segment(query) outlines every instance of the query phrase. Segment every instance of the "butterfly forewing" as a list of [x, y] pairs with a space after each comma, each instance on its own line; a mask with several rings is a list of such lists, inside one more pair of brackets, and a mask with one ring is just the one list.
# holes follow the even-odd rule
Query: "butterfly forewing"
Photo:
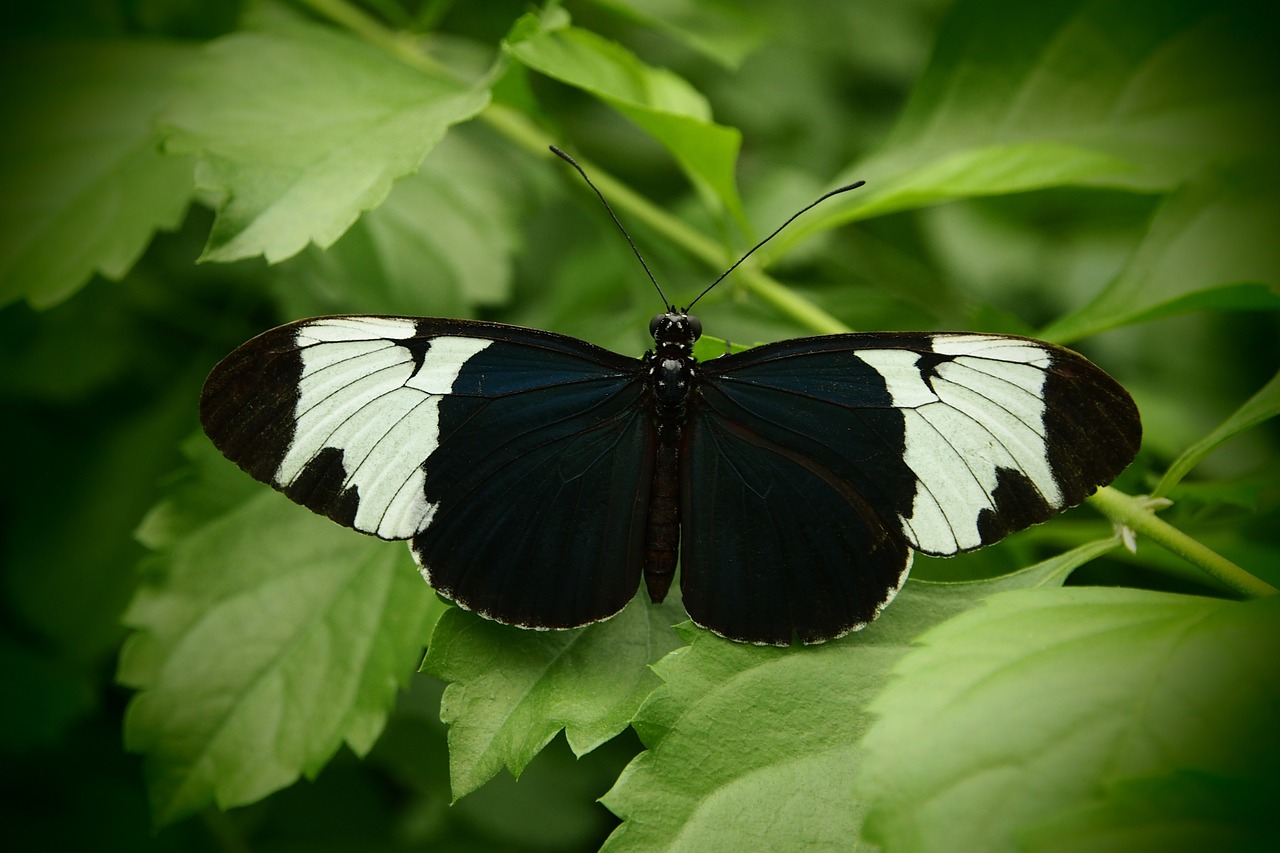
[[571, 627], [604, 618], [623, 608], [638, 586], [651, 463], [651, 425], [638, 401], [643, 393], [642, 363], [572, 338], [499, 324], [392, 317], [333, 317], [307, 320], [274, 329], [245, 344], [216, 367], [202, 394], [201, 415], [207, 434], [230, 459], [292, 499], [347, 526], [388, 539], [408, 539], [429, 581], [442, 593], [468, 607], [505, 622], [532, 627]]
[[[776, 602], [803, 640], [831, 638], [866, 623], [897, 592], [910, 561], [906, 546], [944, 556], [986, 545], [1075, 504], [1120, 473], [1136, 452], [1142, 429], [1132, 400], [1108, 375], [1072, 351], [1021, 337], [963, 334], [888, 333], [842, 335], [784, 341], [701, 364], [686, 457], [682, 570], [685, 604], [694, 620], [724, 633], [718, 590], [733, 589], [748, 610], [769, 610], [741, 589], [745, 583]], [[757, 637], [735, 628], [728, 636], [777, 643], [782, 616], [757, 615]]]

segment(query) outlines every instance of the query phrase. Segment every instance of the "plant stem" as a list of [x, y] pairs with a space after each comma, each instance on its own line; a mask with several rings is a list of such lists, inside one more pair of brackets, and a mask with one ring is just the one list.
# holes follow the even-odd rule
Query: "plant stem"
[[1251, 598], [1259, 598], [1274, 595], [1280, 591], [1156, 516], [1142, 498], [1131, 496], [1108, 486], [1101, 489], [1087, 500], [1096, 509], [1116, 523], [1128, 527], [1181, 557], [1234, 590]]

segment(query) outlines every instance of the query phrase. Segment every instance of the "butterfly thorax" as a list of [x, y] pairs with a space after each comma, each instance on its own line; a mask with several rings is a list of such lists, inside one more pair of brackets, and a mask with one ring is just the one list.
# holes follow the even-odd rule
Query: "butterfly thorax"
[[660, 425], [665, 422], [674, 425], [683, 423], [687, 416], [688, 402], [694, 386], [696, 360], [692, 352], [694, 344], [701, 333], [701, 322], [695, 317], [674, 310], [663, 314], [656, 315], [649, 324], [655, 343], [655, 349], [646, 354], [649, 388], [652, 395], [655, 415]]

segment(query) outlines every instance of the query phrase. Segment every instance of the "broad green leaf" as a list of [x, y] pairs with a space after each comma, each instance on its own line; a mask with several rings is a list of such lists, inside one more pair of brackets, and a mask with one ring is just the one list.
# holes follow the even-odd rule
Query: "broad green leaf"
[[713, 123], [709, 104], [701, 94], [680, 77], [667, 70], [648, 66], [625, 48], [591, 32], [568, 25], [564, 16], [553, 16], [545, 23], [530, 13], [517, 22], [504, 45], [507, 52], [529, 68], [593, 94], [634, 122], [666, 147], [698, 188], [723, 205], [741, 224], [746, 222], [736, 184], [735, 169], [742, 136], [736, 129]]
[[[1066, 819], [1077, 833], [1096, 832], [1128, 822], [1150, 824], [1142, 830], [1148, 839], [1175, 836], [1180, 817], [1195, 825], [1208, 815], [1180, 815], [1171, 798], [1193, 778], [1207, 785], [1275, 790], [1274, 769], [1280, 758], [1275, 699], [1280, 693], [1280, 673], [1273, 661], [1280, 644], [1280, 597], [1244, 603], [1127, 589], [1070, 588], [1053, 592], [1015, 591], [989, 599], [985, 608], [968, 613], [920, 637], [921, 645], [895, 666], [895, 677], [871, 708], [879, 718], [867, 735], [855, 791], [870, 805], [865, 836], [888, 849], [906, 851], [948, 849], [1016, 850], [1025, 834]], [[1248, 830], [1275, 823], [1270, 802], [1264, 812], [1247, 815]], [[1040, 836], [1050, 849], [1056, 839]]]
[[892, 134], [878, 153], [847, 171], [847, 179], [867, 179], [867, 190], [820, 209], [786, 236], [790, 242], [842, 222], [962, 197], [1016, 192], [1061, 185], [1109, 186], [1145, 192], [1169, 190], [1210, 163], [1268, 152], [1276, 146], [1278, 124], [1271, 97], [1277, 82], [1268, 58], [1272, 50], [1258, 16], [1261, 6], [1224, 4], [1203, 0], [1172, 4], [1156, 0], [1059, 0], [1031, 5], [1013, 0], [970, 0], [952, 5], [939, 31], [934, 55]]
[[413, 172], [450, 126], [472, 117], [487, 104], [488, 94], [414, 70], [388, 54], [339, 31], [295, 21], [267, 32], [239, 32], [212, 42], [184, 76], [184, 86], [162, 119], [172, 131], [167, 150], [198, 156], [197, 183], [220, 198], [218, 214], [204, 258], [224, 262], [262, 254], [271, 263], [293, 256], [312, 242], [323, 249], [334, 243], [363, 212], [376, 208], [388, 197], [393, 181]]
[[1152, 493], [1156, 496], [1168, 495], [1173, 488], [1212, 451], [1236, 435], [1280, 414], [1280, 373], [1276, 373], [1268, 383], [1248, 400], [1217, 428], [1183, 452], [1170, 466]]
[[1280, 308], [1280, 243], [1273, 238], [1280, 230], [1280, 176], [1272, 164], [1253, 164], [1209, 171], [1170, 196], [1155, 214], [1149, 232], [1124, 271], [1088, 305], [1043, 330], [1042, 336], [1060, 342], [1090, 336], [1106, 329], [1180, 312], [1208, 308], [1227, 310]]
[[282, 280], [281, 297], [286, 317], [351, 312], [460, 317], [474, 314], [477, 307], [503, 304], [510, 298], [514, 255], [519, 239], [515, 221], [529, 201], [532, 170], [513, 169], [509, 153], [486, 152], [483, 142], [455, 131], [444, 138], [416, 174], [398, 180], [385, 203], [362, 217], [339, 241], [325, 251], [313, 247], [278, 269]]
[[649, 26], [658, 28], [729, 69], [736, 69], [747, 55], [759, 45], [768, 35], [764, 19], [756, 15], [748, 14], [739, 6], [719, 0], [595, 0], [597, 5], [615, 10]]
[[156, 230], [177, 228], [192, 191], [192, 160], [162, 155], [153, 118], [174, 92], [173, 76], [193, 58], [194, 50], [174, 43], [121, 41], [37, 43], [21, 48], [8, 45], [0, 62], [0, 112], [7, 130], [0, 138], [0, 282], [0, 305], [22, 298], [38, 307], [47, 307], [68, 298], [96, 273], [118, 281], [142, 255]]
[[138, 690], [125, 716], [126, 747], [144, 755], [155, 820], [162, 825], [213, 803], [224, 808], [253, 802], [303, 776], [314, 778], [344, 742], [359, 756], [370, 750], [400, 689], [412, 674], [439, 606], [413, 565], [406, 548], [353, 534], [261, 487], [250, 497], [196, 521], [197, 509], [169, 509], [166, 522], [151, 521], [152, 539], [166, 543], [125, 617], [134, 631], [122, 651], [118, 680]]
[[455, 799], [474, 791], [505, 767], [516, 777], [562, 728], [575, 755], [587, 753], [625, 729], [644, 700], [659, 682], [648, 667], [680, 643], [671, 625], [682, 617], [678, 602], [671, 600], [658, 607], [648, 606], [642, 596], [609, 620], [569, 631], [531, 632], [491, 622], [455, 607], [444, 614], [432, 636], [423, 671], [450, 682], [441, 703], [441, 717], [449, 726], [451, 785]]
[[891, 669], [921, 632], [977, 605], [982, 598], [1004, 589], [1058, 585], [1071, 569], [1117, 545], [1113, 539], [1086, 546], [999, 580], [946, 584], [909, 581], [894, 603], [869, 628], [824, 645], [783, 649], [745, 646], [688, 627], [689, 647], [671, 653], [654, 668], [665, 683], [646, 701], [633, 724], [648, 750], [636, 758], [601, 802], [625, 820], [604, 848], [610, 852], [632, 850], [855, 849], [864, 806], [852, 794], [852, 781], [860, 759], [859, 739], [873, 721], [867, 706], [883, 687]]

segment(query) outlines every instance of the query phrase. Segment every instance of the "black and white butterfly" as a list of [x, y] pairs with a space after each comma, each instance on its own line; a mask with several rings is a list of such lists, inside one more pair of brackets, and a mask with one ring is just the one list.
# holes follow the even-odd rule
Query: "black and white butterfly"
[[665, 597], [678, 561], [684, 606], [694, 622], [730, 639], [767, 644], [823, 642], [864, 626], [893, 598], [907, 576], [914, 551], [945, 556], [981, 547], [1075, 505], [1119, 474], [1135, 456], [1142, 432], [1136, 407], [1121, 385], [1081, 356], [1058, 346], [1022, 337], [963, 333], [844, 334], [787, 340], [698, 363], [691, 351], [702, 330], [696, 317], [670, 307], [650, 323], [655, 348], [637, 360], [561, 334], [480, 321], [382, 316], [334, 316], [302, 320], [268, 331], [240, 347], [215, 367], [202, 392], [201, 417], [207, 434], [229, 459], [297, 502], [344, 525], [385, 539], [407, 540], [426, 579], [438, 593], [492, 620], [530, 628], [568, 628], [606, 619], [632, 600], [643, 576], [653, 602]]

